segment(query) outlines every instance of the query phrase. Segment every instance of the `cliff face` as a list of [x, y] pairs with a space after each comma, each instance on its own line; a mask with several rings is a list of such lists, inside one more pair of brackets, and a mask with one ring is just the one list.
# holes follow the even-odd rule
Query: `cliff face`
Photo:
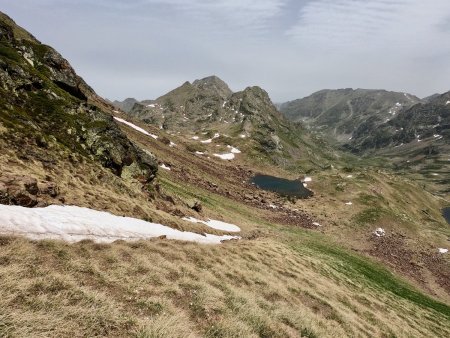
[[80, 158], [98, 163], [120, 176], [126, 171], [135, 177], [139, 177], [142, 181], [149, 182], [154, 178], [157, 168], [155, 159], [136, 148], [120, 130], [108, 112], [111, 107], [108, 103], [96, 95], [93, 89], [76, 73], [67, 60], [52, 48], [42, 44], [30, 34], [18, 26], [4, 14], [0, 14], [0, 137], [6, 146], [31, 159], [43, 160], [44, 157], [60, 160]]

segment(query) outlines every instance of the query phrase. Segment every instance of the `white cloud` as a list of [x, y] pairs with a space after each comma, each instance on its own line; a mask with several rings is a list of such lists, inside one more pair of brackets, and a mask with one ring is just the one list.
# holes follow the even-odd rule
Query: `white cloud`
[[450, 2], [446, 0], [436, 0], [431, 3], [417, 0], [368, 0], [364, 1], [346, 0], [317, 0], [308, 4], [301, 9], [298, 22], [287, 31], [287, 35], [300, 42], [319, 47], [328, 46], [345, 49], [352, 48], [352, 52], [365, 49], [377, 49], [385, 47], [394, 50], [398, 48], [418, 49], [431, 44], [442, 43], [443, 32], [439, 28], [439, 24], [449, 18], [450, 10]]
[[421, 96], [449, 90], [450, 66], [450, 0], [235, 0], [24, 0], [0, 0], [1, 7], [39, 39], [60, 51], [83, 77], [102, 95], [112, 99], [133, 96], [140, 98], [155, 98], [186, 81], [214, 74], [220, 76], [236, 91], [248, 85], [259, 85], [268, 91], [274, 100], [281, 101], [297, 98], [324, 88], [361, 87], [405, 91]]

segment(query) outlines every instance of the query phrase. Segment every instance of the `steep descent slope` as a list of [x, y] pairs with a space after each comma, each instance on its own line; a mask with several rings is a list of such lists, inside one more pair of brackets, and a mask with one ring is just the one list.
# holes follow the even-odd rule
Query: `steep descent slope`
[[[92, 166], [99, 164], [119, 177], [132, 177], [148, 184], [155, 176], [158, 167], [154, 158], [135, 147], [118, 127], [111, 115], [104, 111], [109, 108], [108, 103], [99, 97], [95, 93], [75, 72], [68, 62], [52, 48], [42, 44], [31, 35], [18, 26], [4, 14], [0, 13], [0, 146], [2, 150], [2, 159], [11, 162], [9, 166], [10, 174], [3, 170], [0, 183], [10, 186], [19, 179], [13, 173], [15, 167], [8, 156], [8, 151], [19, 160], [28, 161], [28, 166], [41, 166], [48, 172], [65, 163], [86, 163]], [[6, 187], [2, 187], [1, 201], [15, 204], [28, 203], [22, 199], [14, 198]], [[18, 175], [22, 169], [16, 168]]]
[[302, 99], [295, 100], [282, 104], [280, 107], [281, 112], [289, 119], [293, 121], [301, 121], [311, 128], [321, 132], [326, 135], [331, 139], [341, 142], [346, 142], [351, 138], [354, 131], [358, 129], [360, 125], [370, 120], [375, 124], [380, 124], [390, 119], [405, 107], [409, 107], [416, 103], [421, 102], [418, 98], [410, 94], [378, 90], [356, 89], [346, 88], [348, 89], [328, 90], [322, 90]]

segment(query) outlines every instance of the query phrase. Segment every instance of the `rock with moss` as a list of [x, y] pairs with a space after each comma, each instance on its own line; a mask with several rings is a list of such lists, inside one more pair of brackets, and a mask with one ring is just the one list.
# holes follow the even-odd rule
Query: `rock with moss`
[[0, 134], [4, 141], [20, 153], [32, 158], [34, 153], [33, 146], [52, 150], [54, 154], [69, 154], [76, 159], [78, 155], [87, 160], [94, 160], [120, 176], [127, 167], [132, 167], [133, 176], [148, 183], [154, 178], [157, 171], [157, 163], [154, 158], [140, 151], [124, 134], [107, 111], [108, 104], [95, 93], [75, 72], [69, 63], [60, 54], [50, 47], [42, 44], [31, 35], [19, 27], [5, 14], [0, 13], [0, 122], [5, 131]]

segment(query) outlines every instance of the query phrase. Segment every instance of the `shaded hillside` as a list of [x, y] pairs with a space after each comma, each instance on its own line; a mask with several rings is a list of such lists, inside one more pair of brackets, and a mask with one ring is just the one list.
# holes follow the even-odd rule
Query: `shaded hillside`
[[421, 101], [417, 97], [404, 93], [390, 92], [383, 90], [349, 89], [327, 90], [322, 90], [304, 98], [288, 102], [280, 105], [280, 111], [289, 119], [293, 121], [301, 121], [306, 124], [309, 128], [320, 132], [331, 140], [336, 140], [343, 143], [351, 139], [353, 132], [357, 130], [359, 126], [369, 120], [375, 125], [383, 123], [395, 116], [403, 109]]
[[[0, 13], [0, 136], [1, 148], [13, 152], [19, 159], [39, 163], [49, 172], [59, 164], [81, 162], [99, 164], [118, 176], [131, 176], [144, 182], [149, 182], [154, 178], [157, 168], [154, 158], [135, 147], [120, 130], [110, 115], [103, 110], [110, 106], [94, 92], [74, 71], [68, 62], [52, 48], [42, 44], [32, 36], [19, 27], [6, 15]], [[16, 178], [8, 178], [4, 169], [1, 180], [10, 186]], [[21, 204], [21, 200], [8, 195], [3, 197], [7, 202]]]

